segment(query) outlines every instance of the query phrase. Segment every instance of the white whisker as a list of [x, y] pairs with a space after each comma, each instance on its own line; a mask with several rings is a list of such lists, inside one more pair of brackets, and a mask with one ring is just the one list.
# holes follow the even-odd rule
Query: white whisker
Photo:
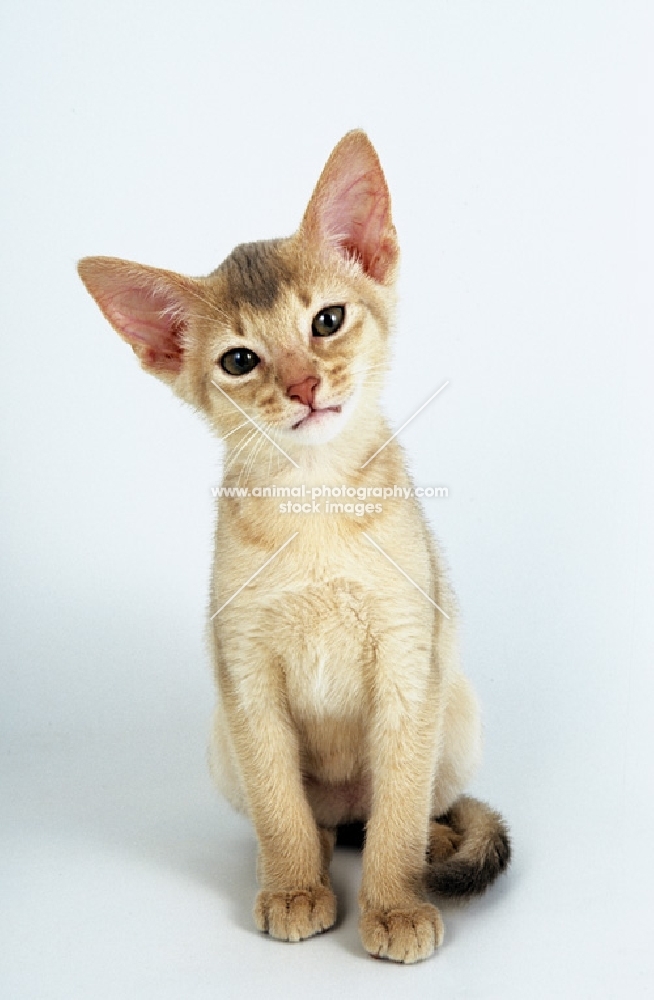
[[256, 428], [252, 428], [245, 436], [244, 440], [240, 444], [237, 449], [235, 448], [234, 452], [229, 459], [224, 468], [225, 473], [239, 456], [244, 448], [246, 447], [249, 442], [257, 433]]
[[249, 421], [244, 421], [238, 425], [230, 431], [222, 436], [221, 440], [225, 441], [229, 437], [234, 433], [249, 424]]

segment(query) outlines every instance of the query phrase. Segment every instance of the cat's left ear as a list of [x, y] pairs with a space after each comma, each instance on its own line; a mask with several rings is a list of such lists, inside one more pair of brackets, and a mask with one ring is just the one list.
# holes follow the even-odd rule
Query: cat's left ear
[[397, 236], [391, 217], [390, 193], [376, 152], [364, 131], [356, 130], [349, 133], [337, 144], [324, 168], [306, 211], [299, 231], [315, 243], [328, 244], [349, 257], [358, 260], [364, 272], [375, 281], [385, 284], [393, 282], [398, 256]]
[[184, 355], [184, 341], [191, 314], [194, 291], [192, 280], [176, 273], [149, 267], [120, 259], [104, 257], [88, 257], [79, 262], [78, 271], [85, 286], [115, 330], [133, 349], [145, 370], [170, 382], [181, 371]]

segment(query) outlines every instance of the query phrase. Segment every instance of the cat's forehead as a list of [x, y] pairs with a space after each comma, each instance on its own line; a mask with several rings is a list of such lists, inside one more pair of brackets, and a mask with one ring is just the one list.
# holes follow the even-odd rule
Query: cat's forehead
[[223, 278], [224, 294], [232, 307], [239, 309], [244, 305], [260, 310], [271, 310], [277, 303], [283, 291], [291, 286], [297, 288], [298, 270], [283, 240], [277, 239], [237, 245], [215, 272]]
[[297, 236], [239, 244], [210, 276], [217, 305], [232, 331], [242, 338], [256, 335], [291, 349], [306, 338], [307, 318], [324, 305], [349, 301], [357, 283], [352, 280], [352, 268], [340, 255], [328, 253], [322, 248], [319, 252]]

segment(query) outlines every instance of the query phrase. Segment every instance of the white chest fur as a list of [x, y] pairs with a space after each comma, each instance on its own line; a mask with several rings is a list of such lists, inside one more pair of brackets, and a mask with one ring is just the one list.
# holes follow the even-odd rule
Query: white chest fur
[[367, 628], [360, 598], [355, 589], [337, 581], [321, 587], [309, 588], [301, 594], [289, 595], [279, 616], [275, 642], [284, 671], [286, 692], [291, 713], [299, 723], [314, 720], [352, 720], [360, 717], [366, 710], [366, 668], [370, 661], [371, 653]]

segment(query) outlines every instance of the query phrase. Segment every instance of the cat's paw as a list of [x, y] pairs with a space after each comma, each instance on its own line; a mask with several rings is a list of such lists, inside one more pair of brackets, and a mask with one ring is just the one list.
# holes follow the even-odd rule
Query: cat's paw
[[295, 942], [320, 933], [328, 929], [334, 924], [336, 917], [336, 899], [332, 890], [324, 886], [319, 886], [309, 889], [299, 889], [284, 891], [260, 891], [255, 902], [254, 915], [256, 925], [259, 930], [266, 932], [276, 939]]
[[408, 964], [427, 959], [442, 942], [444, 934], [444, 926], [438, 909], [431, 904], [423, 903], [412, 907], [389, 909], [368, 909], [362, 915], [359, 926], [362, 942], [367, 951], [374, 956]]

